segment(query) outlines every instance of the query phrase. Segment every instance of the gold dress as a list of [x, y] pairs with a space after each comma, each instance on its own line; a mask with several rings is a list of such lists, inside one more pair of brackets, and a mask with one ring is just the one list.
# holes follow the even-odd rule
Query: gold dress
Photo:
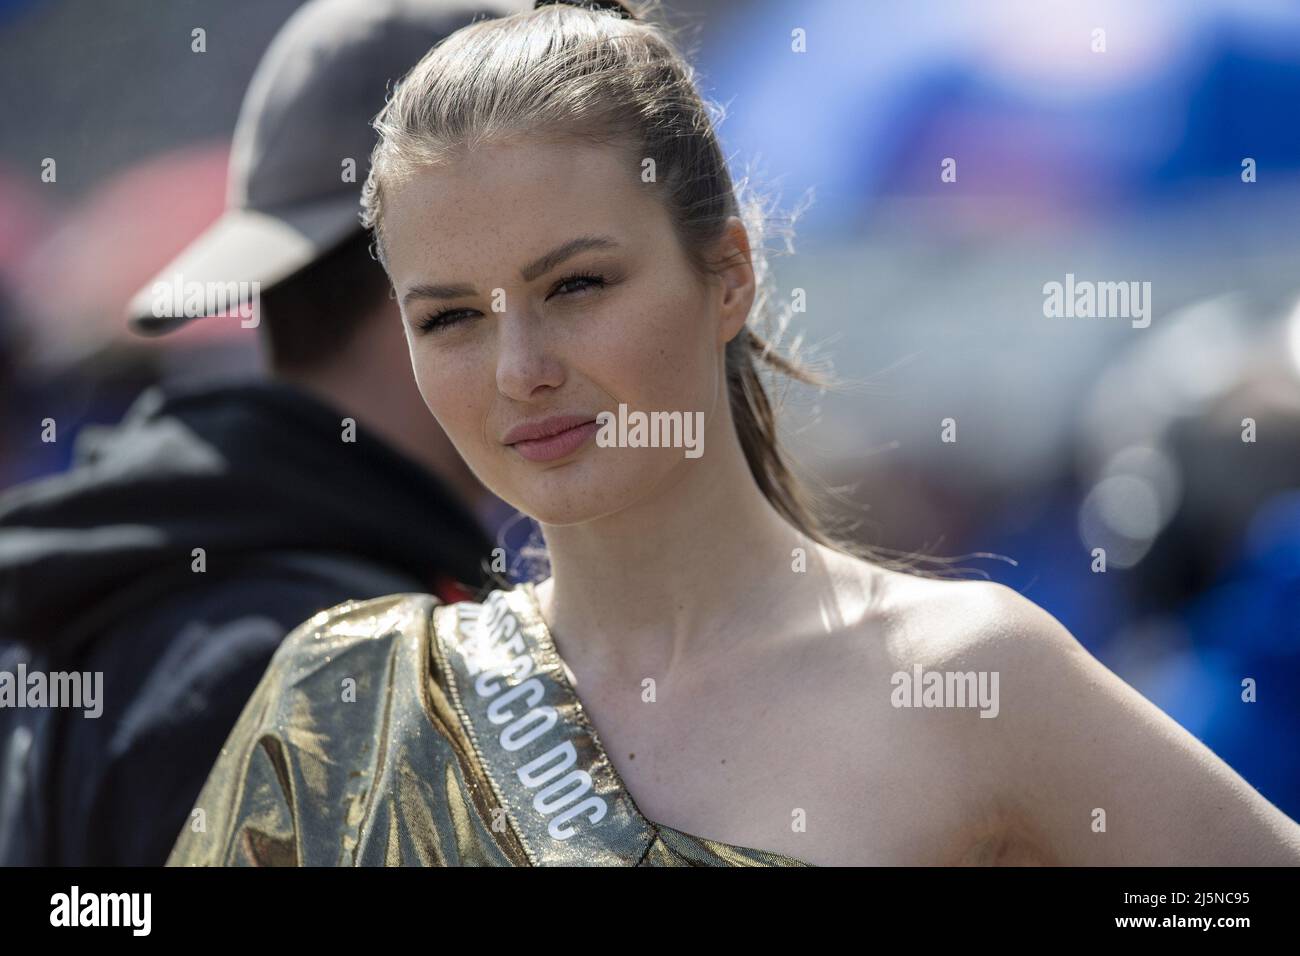
[[261, 866], [459, 866], [811, 866], [788, 856], [694, 836], [648, 820], [641, 814], [603, 749], [541, 615], [532, 584], [492, 592], [482, 603], [441, 604], [433, 595], [408, 593], [342, 603], [302, 623], [286, 637], [226, 742], [166, 865]]

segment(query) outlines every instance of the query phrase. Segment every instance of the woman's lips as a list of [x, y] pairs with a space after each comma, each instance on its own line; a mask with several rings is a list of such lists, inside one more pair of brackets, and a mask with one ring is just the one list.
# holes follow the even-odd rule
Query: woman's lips
[[598, 431], [599, 425], [595, 420], [544, 438], [518, 441], [510, 445], [522, 456], [531, 461], [550, 461], [562, 458], [577, 450]]

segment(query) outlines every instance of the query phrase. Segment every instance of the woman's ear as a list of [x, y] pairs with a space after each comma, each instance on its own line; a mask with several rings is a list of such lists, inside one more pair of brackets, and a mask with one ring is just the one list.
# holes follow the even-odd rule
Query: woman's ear
[[733, 216], [728, 219], [725, 231], [716, 248], [721, 284], [721, 297], [719, 312], [718, 345], [722, 345], [732, 340], [745, 327], [756, 293], [756, 285], [747, 230], [740, 218]]

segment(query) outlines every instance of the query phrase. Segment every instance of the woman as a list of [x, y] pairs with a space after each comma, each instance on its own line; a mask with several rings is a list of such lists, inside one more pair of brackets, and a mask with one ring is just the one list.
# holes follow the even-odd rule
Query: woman
[[286, 641], [232, 734], [169, 861], [173, 864], [831, 865], [1000, 863], [1215, 864], [1300, 863], [1300, 829], [1190, 735], [1095, 660], [1047, 613], [1002, 585], [916, 576], [852, 554], [824, 533], [782, 458], [756, 361], [790, 371], [747, 324], [762, 307], [763, 263], [751, 244], [719, 145], [686, 65], [656, 26], [609, 2], [596, 9], [553, 4], [458, 31], [407, 76], [375, 123], [380, 135], [365, 192], [365, 214], [401, 305], [417, 381], [428, 406], [482, 482], [542, 526], [553, 572], [548, 579], [447, 607], [420, 593], [342, 604], [301, 625]]

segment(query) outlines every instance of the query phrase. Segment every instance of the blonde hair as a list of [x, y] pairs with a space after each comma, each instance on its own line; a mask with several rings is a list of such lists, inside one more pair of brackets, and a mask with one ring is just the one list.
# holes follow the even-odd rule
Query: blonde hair
[[694, 72], [664, 27], [645, 19], [650, 4], [604, 2], [599, 10], [561, 2], [467, 25], [436, 45], [403, 79], [373, 123], [379, 135], [363, 190], [363, 222], [374, 231], [376, 254], [386, 266], [382, 221], [389, 185], [423, 166], [440, 164], [483, 144], [530, 136], [623, 148], [637, 164], [643, 156], [655, 162], [657, 190], [692, 269], [701, 278], [735, 263], [706, 261], [704, 251], [720, 238], [730, 216], [741, 218], [751, 237], [751, 257], [758, 293], [745, 329], [727, 344], [726, 373], [730, 408], [749, 469], [766, 499], [789, 523], [820, 544], [887, 564], [897, 562], [832, 534], [821, 503], [793, 473], [778, 441], [776, 416], [759, 371], [823, 388], [832, 384], [810, 366], [778, 352], [777, 342], [789, 323], [789, 305], [777, 312], [764, 245], [771, 231], [762, 201], [735, 187], [715, 131], [714, 107], [698, 95]]

